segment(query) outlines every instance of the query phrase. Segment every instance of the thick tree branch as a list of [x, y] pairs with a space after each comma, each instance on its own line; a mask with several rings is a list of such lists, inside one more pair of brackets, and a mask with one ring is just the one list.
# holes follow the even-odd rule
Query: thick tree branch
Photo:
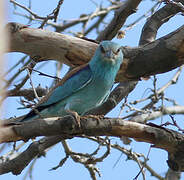
[[[140, 141], [147, 142], [155, 144], [155, 142], [160, 141], [160, 143], [155, 145], [156, 147], [171, 151], [176, 148], [171, 145], [165, 145], [170, 141], [168, 137], [168, 140], [166, 135], [164, 138], [166, 143], [161, 142], [162, 140], [157, 139], [156, 135], [152, 137], [151, 134], [153, 130], [155, 134], [156, 133], [164, 136], [163, 132], [171, 131], [163, 128], [159, 127], [153, 127], [146, 125], [134, 122], [126, 121], [121, 119], [111, 118], [113, 119], [107, 118], [102, 118], [94, 116], [87, 116], [81, 117], [81, 129], [77, 126], [75, 117], [70, 116], [60, 117], [51, 118], [39, 119], [26, 122], [13, 124], [9, 124], [8, 121], [4, 121], [4, 126], [1, 126], [0, 131], [2, 132], [6, 130], [6, 136], [1, 132], [1, 143], [6, 142], [20, 140], [27, 140], [34, 137], [41, 136], [50, 136], [66, 134], [71, 135], [75, 135], [75, 136], [84, 134], [91, 136], [102, 136], [104, 135], [121, 137], [122, 136], [126, 136], [134, 138]], [[175, 133], [180, 135], [180, 133], [174, 131]], [[174, 140], [172, 143], [177, 144]], [[162, 132], [163, 129], [165, 130]]]
[[56, 144], [61, 141], [61, 140], [66, 138], [66, 136], [50, 136], [52, 137], [47, 137], [42, 139], [38, 141], [33, 142], [27, 149], [16, 157], [11, 160], [6, 161], [1, 163], [0, 166], [0, 174], [4, 174], [10, 172], [11, 172], [16, 175], [20, 174], [22, 171], [35, 157], [40, 156], [45, 154], [44, 150], [45, 151], [48, 148]]
[[[23, 28], [19, 28], [17, 32], [15, 29], [11, 35], [11, 43], [10, 52], [22, 52], [27, 54], [31, 56], [35, 56], [40, 55], [42, 60], [53, 59], [63, 62], [71, 66], [81, 65], [88, 62], [91, 58], [98, 44], [78, 38], [73, 37], [43, 30], [30, 28], [26, 28], [23, 25]], [[175, 31], [157, 40], [142, 47], [134, 48], [125, 47], [123, 48], [125, 59], [124, 57], [124, 62], [117, 77], [117, 81], [121, 82], [126, 81], [131, 79], [134, 80], [139, 79], [140, 77], [152, 75], [169, 71], [183, 64], [184, 62], [184, 25]], [[12, 31], [12, 26], [13, 24], [9, 24], [9, 26]]]
[[[172, 130], [167, 129], [153, 124], [147, 125], [134, 122], [126, 121], [119, 119], [98, 118], [94, 116], [86, 117], [81, 117], [81, 128], [79, 128], [74, 117], [70, 116], [66, 116], [62, 118], [52, 118], [40, 119], [18, 124], [16, 125], [11, 125], [1, 128], [1, 142], [7, 141], [9, 136], [9, 141], [13, 141], [22, 139], [27, 140], [31, 138], [44, 135], [45, 136], [51, 136], [56, 135], [63, 136], [63, 139], [67, 139], [73, 136], [87, 135], [90, 136], [98, 136], [102, 135], [119, 137], [124, 136], [133, 138], [137, 141], [146, 142], [153, 144], [153, 147], [158, 148], [164, 149], [169, 153], [169, 157], [168, 164], [172, 169], [180, 171], [184, 171], [184, 167], [183, 160], [184, 156], [181, 154], [184, 154], [183, 149], [184, 139], [184, 135]], [[18, 165], [11, 162], [15, 159], [8, 161], [3, 162], [5, 163], [0, 164], [0, 174], [6, 173], [12, 171], [16, 174], [20, 173], [22, 169], [17, 171], [11, 166]], [[23, 168], [26, 166], [28, 161], [32, 160], [35, 156], [40, 154], [40, 148], [37, 142], [31, 146], [33, 146], [37, 146], [30, 158], [25, 160], [26, 165], [23, 166]], [[5, 140], [3, 136], [2, 129], [10, 133], [10, 134], [6, 133]], [[20, 161], [20, 156], [25, 156], [25, 152], [17, 157]], [[53, 142], [52, 145], [60, 140], [60, 138], [56, 139], [58, 140]], [[30, 151], [31, 145], [26, 151]], [[17, 164], [21, 162], [16, 159]], [[10, 167], [5, 169], [4, 167], [8, 167], [9, 165]], [[12, 132], [15, 134], [11, 134]]]
[[[142, 30], [142, 32], [139, 44], [142, 45], [143, 45], [150, 42], [154, 41], [156, 37], [158, 29], [165, 23], [176, 14], [182, 11], [181, 8], [176, 5], [174, 5], [171, 3], [172, 4], [168, 4], [154, 13], [147, 21], [144, 26]], [[183, 3], [184, 1], [184, 0], [176, 0]]]
[[10, 52], [21, 52], [29, 55], [32, 57], [38, 56], [39, 55], [43, 60], [54, 59], [63, 62], [68, 65], [70, 66], [74, 66], [83, 64], [90, 60], [90, 59], [94, 53], [98, 45], [96, 43], [69, 36], [54, 32], [47, 31], [39, 29], [28, 28], [23, 25], [17, 25], [20, 27], [18, 28], [16, 23], [9, 23], [7, 26], [11, 34], [10, 35]]
[[153, 75], [170, 71], [171, 70], [182, 65], [184, 62], [184, 26], [182, 26], [175, 31], [159, 39], [147, 44], [142, 47], [133, 49], [131, 48], [130, 47], [130, 51], [126, 53], [124, 50], [125, 57], [129, 59], [127, 63], [127, 65], [125, 60], [123, 65], [117, 77], [117, 80], [121, 80], [122, 81], [125, 77], [129, 79], [137, 79], [141, 77]]

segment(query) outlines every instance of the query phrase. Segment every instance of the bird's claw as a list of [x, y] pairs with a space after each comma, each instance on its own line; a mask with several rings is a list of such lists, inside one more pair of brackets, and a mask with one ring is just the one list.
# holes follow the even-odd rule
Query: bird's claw
[[80, 118], [79, 114], [77, 112], [69, 110], [67, 110], [67, 113], [70, 115], [74, 116], [77, 124], [79, 128], [81, 127]]

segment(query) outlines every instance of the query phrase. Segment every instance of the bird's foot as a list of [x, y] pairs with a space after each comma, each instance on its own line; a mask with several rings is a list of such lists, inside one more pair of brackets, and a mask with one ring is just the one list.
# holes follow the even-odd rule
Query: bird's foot
[[80, 118], [80, 116], [77, 112], [69, 110], [66, 110], [68, 114], [74, 116], [77, 124], [79, 128], [81, 127]]

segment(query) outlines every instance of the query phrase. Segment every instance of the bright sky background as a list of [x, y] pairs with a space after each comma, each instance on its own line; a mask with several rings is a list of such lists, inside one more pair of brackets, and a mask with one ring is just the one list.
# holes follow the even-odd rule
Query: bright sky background
[[[60, 160], [65, 157], [62, 146], [60, 143], [47, 153], [46, 157], [40, 158], [36, 163], [33, 172], [33, 176], [34, 180], [45, 179], [43, 180], [58, 179], [78, 179], [83, 180], [90, 179], [90, 176], [88, 172], [82, 165], [74, 163], [70, 158], [64, 166], [54, 171], [48, 171], [53, 167], [57, 166]], [[129, 180], [134, 178], [139, 171], [137, 164], [131, 160], [126, 161], [126, 156], [117, 151], [112, 150], [110, 156], [102, 163], [98, 163], [97, 166], [100, 170], [102, 176], [99, 180], [110, 180], [114, 179], [119, 180]], [[76, 0], [65, 0], [60, 12], [59, 19], [77, 19], [81, 13], [86, 14], [93, 11], [96, 7], [92, 1], [82, 0], [74, 1]], [[152, 149], [149, 158], [149, 163], [156, 172], [163, 176], [167, 170], [167, 154], [165, 151], [158, 149]], [[127, 32], [125, 38], [120, 40], [115, 38], [112, 40], [124, 46], [126, 45], [133, 47], [138, 45], [141, 29], [144, 23], [145, 19], [144, 19], [135, 27]], [[48, 1], [40, 0], [32, 0], [32, 10], [42, 16], [45, 16], [51, 12], [55, 7], [57, 3], [57, 0]], [[84, 152], [89, 153], [94, 151], [97, 146], [97, 144], [77, 138], [75, 138], [67, 141], [73, 150], [77, 152]], [[129, 95], [128, 100], [130, 101], [148, 96], [150, 90], [147, 88], [152, 87], [153, 77], [149, 81], [140, 81], [135, 90]], [[176, 29], [184, 23], [184, 20], [182, 16], [177, 15], [159, 29], [158, 38]], [[184, 91], [183, 80], [184, 75], [183, 72], [177, 85], [169, 88], [166, 92], [167, 97], [175, 98], [179, 104], [183, 105], [184, 103], [181, 95]], [[19, 116], [20, 115], [25, 114], [25, 111], [15, 109], [20, 106], [16, 98], [10, 98], [6, 101], [5, 112], [5, 117]], [[137, 13], [129, 18], [126, 24], [130, 23], [148, 10], [154, 4], [150, 1], [146, 0], [139, 6]], [[133, 141], [131, 147], [125, 146], [127, 148], [132, 148], [132, 151], [143, 153], [146, 157], [150, 145], [146, 143], [140, 143]], [[8, 11], [7, 18], [8, 22], [12, 21], [26, 24], [28, 21], [21, 17], [13, 15], [13, 8], [9, 3], [7, 6]], [[33, 80], [36, 87], [40, 82], [42, 87], [49, 86], [51, 81], [46, 77], [40, 77], [36, 74], [33, 74]], [[158, 88], [164, 84], [172, 77], [176, 70], [172, 70], [174, 71], [157, 76], [158, 80]], [[12, 53], [6, 57], [8, 57], [8, 68], [15, 64], [22, 54], [18, 53]], [[49, 64], [40, 70], [43, 72], [54, 76], [55, 62], [53, 61], [48, 63]], [[0, 179], [7, 180], [13, 179], [18, 180], [22, 179], [27, 170], [26, 168], [20, 176], [14, 176], [11, 174], [2, 175]], [[116, 118], [121, 106], [119, 106], [108, 115]], [[116, 142], [123, 146], [122, 142], [117, 138], [111, 137], [112, 142]], [[41, 24], [37, 22], [30, 23], [31, 27], [37, 27]], [[96, 34], [93, 32], [87, 38], [96, 39]], [[148, 180], [154, 180], [155, 178], [151, 177], [147, 171], [146, 175]], [[80, 25], [73, 28], [73, 31], [78, 32]], [[26, 12], [18, 7], [17, 11], [24, 13]], [[119, 158], [121, 159], [113, 169], [114, 165]], [[30, 87], [29, 81], [25, 87]], [[143, 176], [139, 175], [139, 180], [141, 180]], [[179, 120], [184, 120], [181, 115]], [[20, 3], [26, 3], [27, 1], [24, 2], [19, 0]], [[154, 122], [160, 123], [160, 119]], [[53, 28], [47, 27], [49, 31]], [[98, 3], [103, 1], [96, 1]], [[112, 18], [108, 16], [109, 20]], [[167, 120], [166, 116], [165, 120]]]

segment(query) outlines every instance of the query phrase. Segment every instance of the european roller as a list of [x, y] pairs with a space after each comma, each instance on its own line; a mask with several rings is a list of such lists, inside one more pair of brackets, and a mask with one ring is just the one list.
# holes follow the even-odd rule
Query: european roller
[[84, 65], [69, 72], [67, 76], [61, 82], [57, 88], [55, 88], [45, 102], [40, 103], [24, 117], [21, 121], [25, 121], [41, 117], [55, 117], [67, 115], [69, 111], [75, 112], [80, 115], [84, 115], [88, 111], [100, 105], [105, 102], [109, 95], [115, 79], [117, 73], [123, 60], [123, 54], [120, 45], [113, 42], [108, 41], [104, 41], [99, 44], [94, 55], [88, 64]]

